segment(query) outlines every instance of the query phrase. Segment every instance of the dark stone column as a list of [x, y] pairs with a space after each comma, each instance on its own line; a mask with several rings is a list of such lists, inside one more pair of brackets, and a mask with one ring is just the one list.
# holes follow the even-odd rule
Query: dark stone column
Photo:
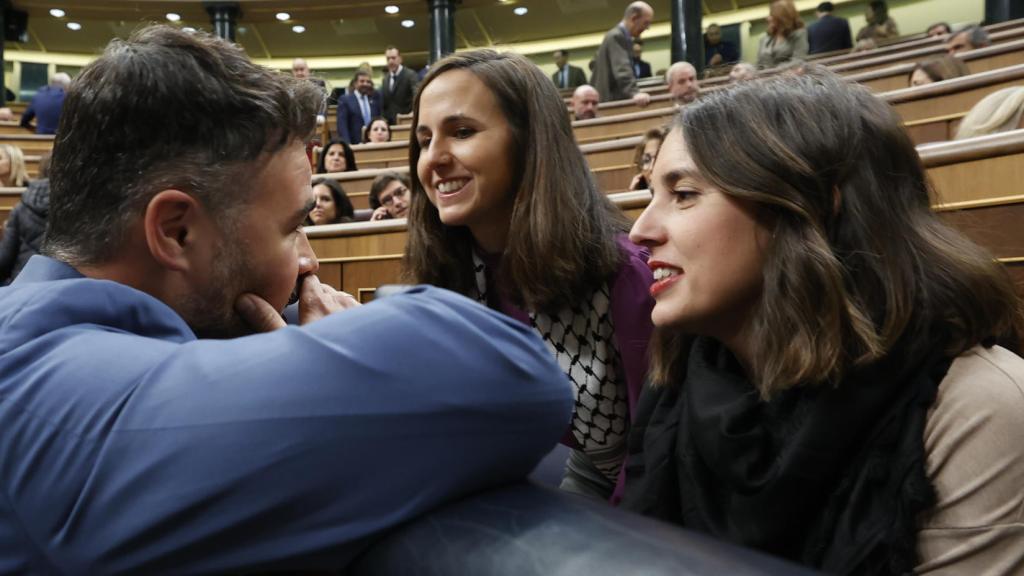
[[237, 2], [204, 2], [204, 6], [210, 15], [215, 35], [231, 42], [235, 42], [235, 35], [237, 24], [237, 20], [240, 14], [239, 5]]
[[702, 9], [700, 0], [670, 0], [671, 6], [671, 34], [672, 38], [671, 51], [671, 57], [672, 63], [683, 61], [688, 61], [695, 67], [699, 75], [704, 66], [702, 27]]
[[454, 32], [454, 24], [456, 0], [428, 0], [430, 15], [430, 44], [429, 63], [432, 64], [447, 55], [455, 51]]
[[985, 23], [990, 24], [1015, 19], [1024, 18], [1024, 3], [1019, 0], [986, 0], [985, 5]]

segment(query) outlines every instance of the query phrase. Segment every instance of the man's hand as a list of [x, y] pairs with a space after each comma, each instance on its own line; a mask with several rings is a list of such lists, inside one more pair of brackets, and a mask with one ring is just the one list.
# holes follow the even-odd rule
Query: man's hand
[[635, 105], [642, 108], [647, 106], [650, 102], [650, 95], [645, 92], [638, 92], [633, 95], [632, 100]]
[[709, 62], [709, 66], [717, 66], [723, 63], [723, 58], [721, 54], [716, 54], [712, 56]]
[[375, 209], [371, 215], [370, 220], [373, 221], [384, 220], [390, 218], [389, 214], [385, 206], [380, 206]]
[[[322, 284], [315, 275], [310, 274], [303, 278], [299, 292], [299, 323], [303, 325], [317, 320], [335, 312], [361, 305], [350, 294], [336, 290], [326, 284]], [[258, 295], [251, 293], [242, 293], [235, 302], [235, 310], [243, 320], [256, 332], [268, 332], [287, 326], [280, 312]]]

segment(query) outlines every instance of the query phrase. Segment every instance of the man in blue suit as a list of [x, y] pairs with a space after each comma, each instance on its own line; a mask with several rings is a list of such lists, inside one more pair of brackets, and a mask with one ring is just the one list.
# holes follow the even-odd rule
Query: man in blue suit
[[374, 91], [371, 76], [366, 72], [361, 70], [356, 73], [353, 83], [356, 91], [339, 98], [337, 108], [337, 130], [341, 139], [350, 144], [361, 144], [363, 128], [369, 124], [373, 118], [381, 116], [382, 110], [381, 95]]
[[[570, 382], [531, 328], [446, 290], [421, 287], [359, 307], [351, 297], [318, 282], [317, 262], [301, 226], [314, 202], [305, 143], [313, 134], [322, 93], [314, 84], [253, 65], [241, 48], [208, 35], [157, 25], [111, 43], [104, 54], [81, 72], [67, 94], [52, 160], [50, 224], [42, 255], [33, 257], [13, 284], [0, 291], [0, 574], [166, 574], [340, 571], [363, 547], [367, 538], [455, 498], [524, 476], [564, 433], [572, 414]], [[300, 326], [284, 326], [281, 312], [294, 299]]]
[[818, 20], [808, 27], [809, 54], [813, 54], [841, 50], [847, 50], [852, 48], [852, 37], [848, 21], [844, 18], [833, 16], [834, 6], [832, 2], [822, 2], [817, 8], [817, 16]]

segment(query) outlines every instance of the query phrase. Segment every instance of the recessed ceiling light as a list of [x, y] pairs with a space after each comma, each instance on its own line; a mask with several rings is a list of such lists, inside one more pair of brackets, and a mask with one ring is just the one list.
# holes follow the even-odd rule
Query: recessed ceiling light
[[386, 13], [391, 14], [397, 14], [400, 10], [398, 6], [394, 5], [388, 5], [384, 8]]
[[49, 13], [53, 16], [57, 18], [63, 18], [66, 14], [64, 10], [57, 8], [52, 8], [54, 9], [50, 9]]
[[411, 28], [415, 26], [415, 21], [410, 19], [409, 19], [401, 21], [401, 25], [406, 28]]
[[80, 23], [74, 22], [68, 22], [66, 26], [71, 30], [76, 31], [81, 30], [82, 26]]
[[523, 6], [519, 6], [521, 7], [516, 7], [513, 11], [515, 14], [520, 16], [524, 15], [528, 13], [528, 8]]
[[183, 26], [182, 30], [189, 33], [192, 33], [196, 32], [196, 29], [192, 27], [188, 26], [184, 27]]
[[181, 17], [179, 14], [175, 13], [167, 13], [166, 15], [166, 19], [172, 22], [176, 22], [180, 21]]
[[304, 33], [306, 30], [305, 26], [300, 25], [296, 25], [292, 27], [293, 32], [298, 33]]
[[280, 21], [286, 21], [290, 19], [290, 14], [285, 12], [280, 12], [276, 14], [276, 18]]

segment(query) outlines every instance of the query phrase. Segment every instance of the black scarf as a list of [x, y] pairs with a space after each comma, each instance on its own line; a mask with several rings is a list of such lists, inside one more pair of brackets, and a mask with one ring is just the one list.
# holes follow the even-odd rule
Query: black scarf
[[913, 361], [898, 353], [846, 377], [841, 385], [799, 386], [764, 402], [744, 376], [734, 357], [716, 341], [701, 337], [692, 344], [684, 385], [644, 390], [631, 438], [624, 507], [830, 572], [844, 574], [899, 574], [911, 572], [916, 562], [917, 516], [934, 503], [934, 492], [926, 476], [923, 437], [926, 415], [950, 363], [939, 351]]

